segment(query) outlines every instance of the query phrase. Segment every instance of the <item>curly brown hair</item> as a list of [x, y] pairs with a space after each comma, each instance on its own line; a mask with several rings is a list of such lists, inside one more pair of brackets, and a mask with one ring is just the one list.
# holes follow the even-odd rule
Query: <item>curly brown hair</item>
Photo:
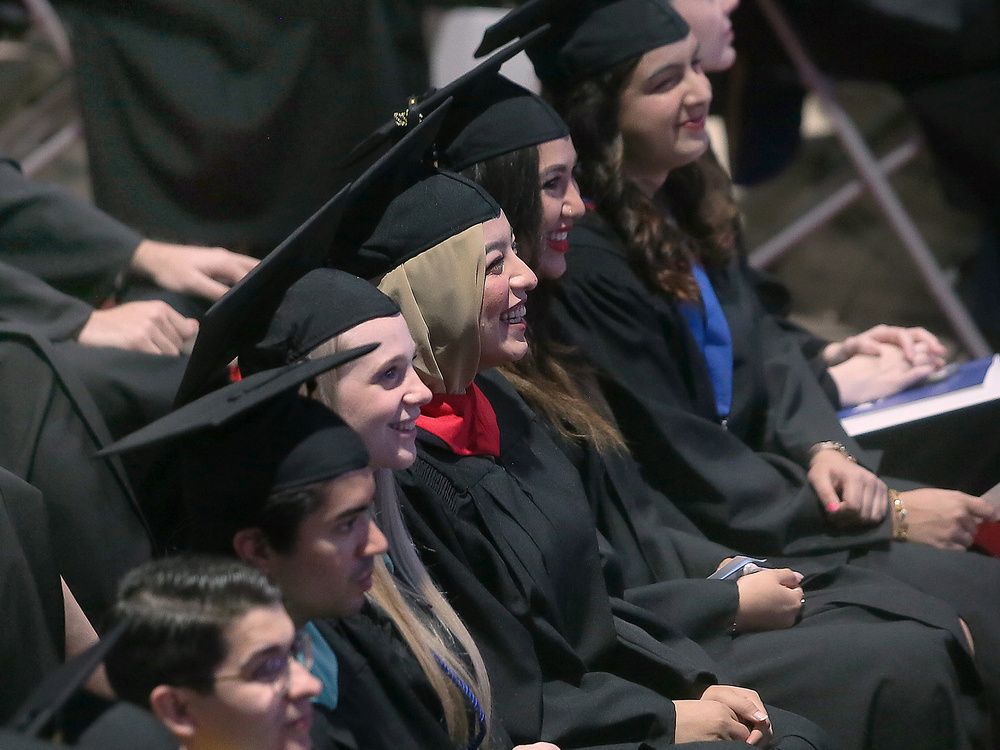
[[584, 194], [621, 237], [633, 267], [647, 285], [681, 300], [697, 300], [700, 295], [692, 273], [692, 263], [698, 261], [711, 266], [725, 263], [732, 255], [739, 226], [738, 211], [730, 191], [728, 178], [712, 156], [671, 171], [664, 186], [655, 198], [650, 198], [625, 176], [623, 166], [623, 141], [619, 126], [619, 98], [640, 59], [635, 57], [561, 91], [546, 91], [545, 95], [568, 124], [578, 154], [577, 179]]

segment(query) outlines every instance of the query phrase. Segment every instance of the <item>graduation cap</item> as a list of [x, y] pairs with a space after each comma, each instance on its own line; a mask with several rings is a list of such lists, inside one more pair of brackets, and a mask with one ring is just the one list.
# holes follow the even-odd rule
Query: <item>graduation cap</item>
[[195, 400], [101, 451], [100, 455], [123, 452], [171, 440], [182, 481], [183, 496], [194, 523], [190, 535], [196, 547], [206, 551], [229, 552], [233, 533], [254, 524], [269, 495], [335, 478], [368, 465], [368, 455], [360, 438], [337, 415], [315, 400], [297, 395], [298, 386], [337, 366], [342, 365], [374, 350], [379, 345], [374, 343], [313, 360], [302, 361], [256, 373]]
[[[404, 110], [394, 113], [392, 118], [355, 146], [344, 161], [342, 166], [354, 165], [385, 144], [397, 140], [415, 125], [449, 98], [461, 92], [471, 83], [496, 73], [505, 62], [545, 35], [549, 28], [542, 23], [534, 25], [516, 41], [495, 53], [469, 71], [439, 89], [430, 89], [421, 96], [411, 98]], [[492, 52], [502, 45], [496, 45], [489, 51]]]
[[53, 721], [80, 690], [124, 633], [124, 626], [116, 626], [107, 632], [101, 640], [47, 675], [8, 723], [8, 727], [24, 736], [38, 737], [50, 727]]
[[[431, 172], [423, 163], [424, 156], [429, 153], [448, 106], [446, 102], [416, 127], [409, 129], [405, 137], [353, 182], [346, 186], [310, 217], [208, 310], [201, 321], [198, 335], [175, 399], [175, 405], [183, 405], [206, 392], [222, 374], [227, 366], [241, 351], [262, 338], [273, 314], [287, 289], [304, 274], [327, 263], [341, 225], [348, 219], [355, 224], [354, 241], [359, 244], [374, 223], [362, 221], [372, 207], [383, 206], [408, 185]], [[340, 244], [351, 240], [344, 236]]]
[[368, 320], [400, 314], [398, 305], [369, 282], [338, 269], [320, 268], [308, 273], [289, 288], [275, 313], [263, 338], [251, 348], [240, 352], [239, 363], [241, 372], [246, 375], [301, 359], [320, 344]]
[[503, 154], [569, 136], [568, 126], [551, 106], [535, 94], [497, 73], [491, 73], [477, 78], [454, 94], [452, 104], [438, 134], [438, 156], [441, 167], [458, 172], [471, 165]]
[[[99, 642], [66, 662], [47, 676], [19, 709], [8, 724], [9, 731], [0, 732], [0, 747], [10, 750], [57, 747], [38, 738], [51, 732], [61, 715], [80, 694], [83, 686], [125, 632], [125, 623], [120, 623], [107, 631]], [[157, 719], [147, 711], [120, 701], [112, 703], [94, 697], [87, 709], [88, 714], [100, 712], [81, 734], [74, 746], [101, 748], [105, 750], [131, 750], [139, 746], [147, 750], [176, 750], [177, 742]]]
[[516, 38], [524, 38], [542, 24], [549, 23], [553, 27], [542, 44], [530, 44], [526, 50], [538, 76], [547, 87], [559, 86], [600, 73], [623, 61], [636, 57], [652, 49], [682, 40], [689, 32], [688, 25], [666, 0], [528, 0], [488, 28], [476, 53], [477, 58]]
[[338, 259], [336, 265], [360, 276], [371, 278], [383, 275], [408, 260], [475, 225], [497, 217], [502, 212], [499, 204], [479, 185], [455, 173], [439, 171], [417, 182], [396, 196], [384, 209], [380, 207], [371, 217], [377, 219], [369, 234], [352, 255]]

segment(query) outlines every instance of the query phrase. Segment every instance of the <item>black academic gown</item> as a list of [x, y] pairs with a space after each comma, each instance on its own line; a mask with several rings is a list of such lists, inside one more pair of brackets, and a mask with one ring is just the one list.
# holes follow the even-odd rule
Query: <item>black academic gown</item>
[[[873, 748], [959, 747], [969, 741], [965, 735], [983, 736], [985, 715], [981, 708], [980, 687], [970, 653], [961, 653], [964, 640], [953, 608], [877, 572], [812, 560], [772, 558], [765, 566], [802, 568], [807, 603], [793, 628], [762, 633], [729, 634], [740, 604], [734, 583], [706, 580], [722, 559], [738, 553], [707, 540], [666, 497], [646, 485], [630, 456], [615, 452], [600, 453], [591, 445], [553, 437], [580, 473], [600, 535], [609, 589], [631, 603], [652, 611], [688, 635], [735, 675], [739, 683], [754, 687], [769, 700], [815, 720], [844, 747]], [[950, 707], [930, 717], [924, 708], [947, 696]], [[850, 683], [853, 690], [830, 693], [824, 686]], [[955, 719], [951, 726], [941, 720], [942, 714]], [[781, 654], [781, 671], [776, 669], [775, 654]], [[883, 689], [889, 682], [896, 686], [890, 694]]]
[[57, 567], [92, 622], [99, 625], [107, 608], [113, 603], [119, 577], [152, 555], [152, 542], [144, 516], [132, 492], [123, 467], [117, 457], [94, 459], [94, 453], [112, 440], [90, 395], [71, 370], [61, 366], [52, 345], [26, 328], [2, 325], [0, 333], [0, 464], [42, 491]]
[[338, 166], [352, 146], [428, 86], [419, 12], [422, 4], [403, 0], [304, 0], [143, 0], [127, 3], [110, 0], [62, 0], [56, 5], [69, 21], [96, 204], [154, 239], [219, 246], [263, 257], [334, 193], [344, 180]]
[[[1000, 481], [1000, 400], [998, 400], [902, 424], [857, 437], [858, 443], [868, 450], [881, 452], [881, 470], [889, 476], [903, 476], [928, 486], [954, 489], [979, 496]], [[829, 342], [790, 321], [787, 316], [791, 309], [791, 296], [787, 288], [766, 274], [747, 268], [747, 273], [765, 309], [783, 333], [795, 340], [832, 405], [839, 411], [841, 404], [838, 390], [821, 353]]]
[[4, 625], [0, 630], [0, 661], [4, 666], [4, 677], [0, 684], [0, 724], [5, 723], [46, 674], [60, 663], [64, 654], [64, 620], [62, 590], [49, 537], [47, 518], [41, 495], [38, 490], [4, 469], [0, 469], [0, 609]]
[[[706, 685], [725, 680], [716, 664], [696, 645], [654, 615], [622, 601], [613, 606], [603, 579], [595, 534], [582, 493], [567, 494], [565, 488], [577, 482], [572, 466], [539, 475], [544, 481], [526, 487], [508, 466], [521, 461], [542, 462], [559, 452], [553, 443], [534, 439], [542, 437], [536, 426], [530, 437], [515, 431], [501, 434], [502, 456], [499, 462], [483, 456], [457, 457], [436, 437], [420, 431], [418, 459], [412, 468], [399, 474], [408, 526], [431, 572], [469, 628], [486, 661], [494, 689], [497, 712], [515, 742], [551, 741], [562, 747], [663, 747], [671, 745], [674, 729], [673, 698], [689, 697]], [[799, 718], [773, 708], [772, 716], [779, 735], [785, 735], [779, 747], [824, 744], [821, 732]], [[497, 390], [484, 381], [484, 388], [498, 414], [507, 409], [527, 409], [511, 388]]]
[[62, 189], [25, 178], [13, 162], [0, 159], [0, 321], [31, 326], [41, 336], [53, 342], [60, 361], [80, 378], [95, 400], [114, 437], [124, 436], [168, 412], [188, 358], [166, 357], [118, 349], [85, 347], [75, 341], [96, 307], [113, 295], [118, 278], [126, 274], [132, 256], [142, 237], [124, 225]]
[[794, 338], [786, 336], [761, 309], [759, 300], [739, 263], [709, 273], [732, 333], [734, 368], [732, 412], [725, 426], [716, 418], [713, 393], [704, 360], [677, 308], [666, 296], [649, 290], [631, 269], [616, 234], [593, 212], [573, 228], [567, 273], [557, 286], [553, 313], [562, 332], [598, 370], [603, 391], [648, 482], [660, 490], [711, 539], [749, 554], [794, 556], [800, 568], [811, 563], [800, 558], [822, 555], [822, 565], [850, 563], [876, 569], [949, 603], [971, 625], [977, 645], [976, 657], [995, 706], [1000, 704], [1000, 688], [995, 677], [1000, 666], [1000, 638], [989, 611], [1000, 595], [1000, 562], [973, 554], [943, 551], [916, 544], [889, 542], [891, 518], [867, 529], [839, 530], [828, 525], [819, 501], [806, 476], [809, 446], [826, 439], [842, 442], [872, 469], [878, 468], [845, 433]]
[[[347, 750], [394, 750], [405, 747], [454, 750], [448, 734], [441, 705], [418, 663], [389, 619], [369, 604], [362, 613], [333, 622], [325, 621], [314, 623], [336, 654], [338, 662], [338, 703], [334, 710], [317, 704], [312, 736], [316, 749], [331, 747]], [[502, 727], [494, 723], [497, 749], [511, 746]]]

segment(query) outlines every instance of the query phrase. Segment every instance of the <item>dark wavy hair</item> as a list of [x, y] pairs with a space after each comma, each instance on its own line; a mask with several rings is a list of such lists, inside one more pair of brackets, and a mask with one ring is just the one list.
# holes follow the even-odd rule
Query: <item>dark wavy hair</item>
[[738, 212], [730, 191], [728, 178], [713, 159], [703, 159], [672, 171], [659, 194], [651, 199], [625, 176], [623, 166], [624, 145], [619, 126], [619, 98], [640, 59], [635, 58], [560, 91], [545, 91], [546, 96], [568, 124], [578, 154], [577, 179], [584, 195], [620, 236], [632, 266], [649, 287], [682, 300], [697, 300], [700, 294], [692, 273], [692, 263], [697, 260], [710, 266], [725, 263], [732, 255], [738, 230]]
[[261, 573], [235, 560], [212, 556], [182, 555], [149, 562], [129, 572], [119, 586], [117, 600], [111, 614], [111, 624], [126, 622], [124, 633], [104, 660], [109, 680], [119, 698], [147, 708], [152, 690], [159, 685], [184, 686], [206, 694], [214, 689], [214, 671], [227, 655], [225, 630], [251, 609], [281, 605], [281, 593]]
[[[531, 346], [529, 354], [516, 363], [503, 367], [502, 371], [519, 392], [547, 421], [557, 432], [567, 438], [593, 440], [600, 449], [625, 449], [625, 443], [601, 397], [588, 365], [571, 348], [555, 341], [551, 334], [550, 310], [551, 290], [549, 284], [540, 281], [539, 287], [531, 293], [528, 308], [529, 334]], [[486, 188], [502, 207], [517, 239], [520, 255], [533, 270], [537, 270], [542, 244], [542, 210], [538, 146], [528, 146], [470, 166], [462, 174]]]
[[482, 186], [500, 204], [512, 228], [517, 245], [519, 255], [533, 268], [541, 249], [542, 204], [539, 190], [525, 189], [538, 184], [539, 162], [537, 146], [529, 146], [473, 164], [462, 171], [462, 175]]

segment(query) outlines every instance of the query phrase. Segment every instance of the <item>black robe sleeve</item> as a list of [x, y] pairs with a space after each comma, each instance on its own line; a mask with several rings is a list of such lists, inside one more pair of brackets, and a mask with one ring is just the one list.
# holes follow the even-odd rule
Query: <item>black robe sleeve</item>
[[125, 270], [142, 238], [132, 230], [92, 206], [59, 188], [29, 180], [10, 161], [0, 161], [0, 260], [32, 275], [60, 292], [96, 306], [113, 292], [116, 277]]
[[42, 491], [57, 567], [92, 623], [99, 628], [108, 607], [114, 602], [118, 580], [125, 572], [151, 557], [153, 547], [145, 516], [133, 493], [122, 463], [117, 457], [95, 459], [95, 452], [111, 442], [107, 428], [90, 395], [71, 370], [61, 365], [52, 345], [29, 329], [6, 325], [0, 326], [0, 427], [0, 464]]
[[[703, 359], [671, 301], [645, 287], [630, 267], [619, 242], [609, 228], [590, 214], [586, 223], [575, 226], [568, 272], [557, 288], [554, 312], [562, 331], [599, 370], [605, 395], [648, 482], [665, 492], [712, 539], [750, 554], [799, 554], [860, 547], [889, 539], [888, 523], [867, 530], [844, 533], [828, 527], [818, 499], [807, 480], [800, 453], [808, 441], [845, 438], [835, 415], [823, 421], [820, 432], [806, 416], [799, 424], [809, 428], [801, 434], [783, 429], [784, 421], [759, 403], [764, 381], [785, 376], [769, 357], [766, 378], [753, 346], [768, 343], [742, 340], [743, 330], [734, 330], [734, 402], [728, 430], [719, 424]], [[799, 392], [784, 392], [784, 409], [808, 408], [822, 412], [807, 383], [798, 382]], [[774, 451], [784, 442], [797, 448], [794, 456]], [[716, 288], [725, 309], [731, 289]], [[793, 361], [789, 366], [794, 373], [806, 366]], [[753, 377], [743, 377], [745, 368], [754, 368]], [[782, 347], [769, 345], [776, 357]]]
[[28, 324], [36, 328], [40, 334], [53, 341], [72, 340], [76, 338], [94, 310], [90, 305], [76, 298], [58, 291], [31, 274], [6, 263], [0, 262], [0, 321]]
[[39, 491], [7, 471], [0, 468], [0, 599], [0, 610], [3, 614], [3, 626], [0, 630], [0, 661], [4, 666], [4, 677], [0, 684], [0, 723], [8, 720], [45, 675], [61, 662], [64, 650], [64, 620], [62, 590], [50, 544], [45, 511]]

